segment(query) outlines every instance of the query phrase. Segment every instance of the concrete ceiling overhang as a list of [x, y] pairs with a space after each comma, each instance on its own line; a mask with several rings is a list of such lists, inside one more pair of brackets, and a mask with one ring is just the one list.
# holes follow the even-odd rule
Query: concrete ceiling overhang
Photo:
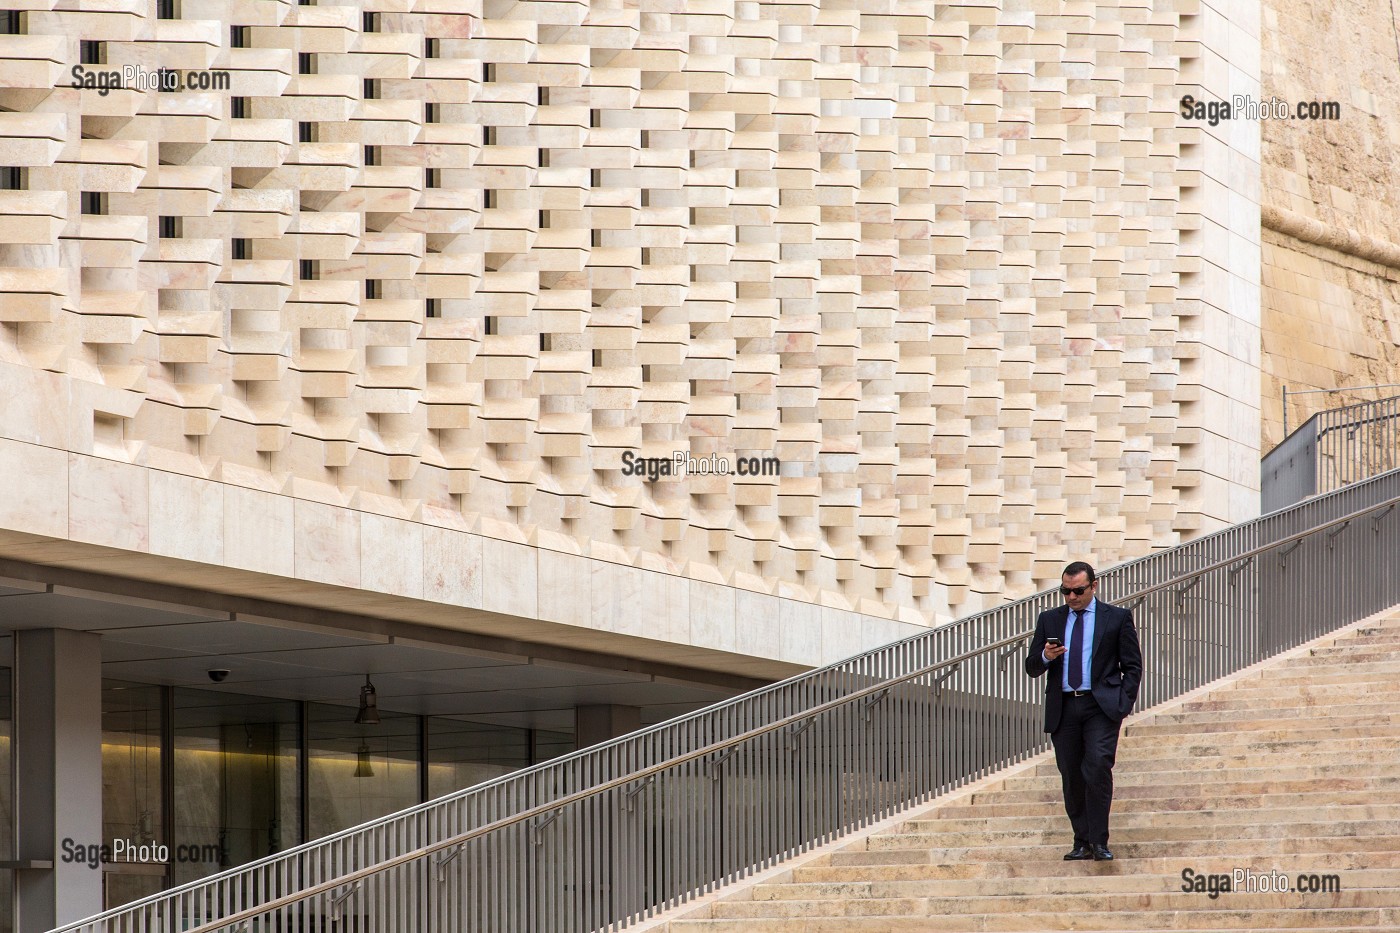
[[363, 617], [386, 622], [404, 622], [427, 631], [445, 631], [528, 645], [530, 657], [544, 656], [546, 649], [647, 662], [758, 684], [776, 681], [805, 671], [809, 667], [777, 659], [604, 630], [296, 578], [280, 577], [224, 566], [217, 567], [176, 558], [0, 529], [0, 576], [12, 576], [20, 580], [106, 580], [98, 589], [144, 597], [149, 593], [173, 593], [172, 602], [193, 601], [197, 606], [251, 606], [248, 613], [299, 619], [308, 616]]
[[[590, 704], [617, 704], [642, 707], [644, 723], [658, 722], [761, 685], [765, 681], [639, 659], [437, 629], [396, 620], [350, 614], [0, 560], [0, 631], [58, 627], [101, 635], [104, 679], [195, 688], [236, 697], [255, 696], [340, 705], [352, 721], [366, 675], [373, 679], [381, 711], [453, 717], [485, 723], [561, 731], [572, 730], [575, 706]], [[216, 685], [207, 674], [210, 669], [228, 669], [229, 677]]]

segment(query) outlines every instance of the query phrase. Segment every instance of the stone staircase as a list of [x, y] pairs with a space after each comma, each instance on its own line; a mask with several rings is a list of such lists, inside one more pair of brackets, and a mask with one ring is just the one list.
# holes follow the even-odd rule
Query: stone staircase
[[[1052, 756], [1039, 757], [854, 841], [845, 841], [758, 880], [645, 925], [658, 933], [877, 933], [925, 931], [1147, 930], [1206, 931], [1245, 930], [1335, 931], [1400, 929], [1400, 610], [1393, 610], [1229, 678], [1221, 684], [1129, 721], [1120, 743], [1112, 824], [1113, 862], [1064, 862], [1071, 840]], [[1201, 875], [1285, 872], [1291, 885], [1306, 875], [1334, 876], [1341, 889], [1323, 893], [1247, 891], [1183, 891], [1183, 871]]]

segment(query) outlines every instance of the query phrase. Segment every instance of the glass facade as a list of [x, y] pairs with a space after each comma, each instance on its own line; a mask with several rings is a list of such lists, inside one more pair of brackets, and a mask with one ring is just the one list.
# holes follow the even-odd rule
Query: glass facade
[[[110, 907], [233, 867], [573, 750], [573, 735], [437, 717], [423, 717], [380, 710], [378, 724], [355, 724], [356, 708], [289, 701], [203, 689], [166, 687], [105, 680], [102, 689], [103, 842], [164, 845], [169, 858], [162, 862], [116, 862], [103, 865], [104, 902]], [[0, 747], [9, 768], [9, 669], [0, 669], [4, 677]], [[10, 826], [9, 785], [1, 781], [0, 812]], [[8, 899], [0, 905], [0, 933], [9, 933]], [[0, 872], [7, 883], [0, 896], [7, 899], [11, 872]]]

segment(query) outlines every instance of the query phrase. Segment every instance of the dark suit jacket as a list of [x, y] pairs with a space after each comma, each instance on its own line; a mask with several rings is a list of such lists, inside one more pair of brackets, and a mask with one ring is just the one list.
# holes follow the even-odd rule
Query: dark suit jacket
[[[1131, 611], [1100, 601], [1096, 602], [1094, 641], [1091, 654], [1090, 687], [1094, 699], [1109, 718], [1119, 722], [1128, 715], [1136, 701], [1142, 674], [1142, 656]], [[1046, 665], [1042, 655], [1048, 637], [1057, 636], [1066, 646], [1065, 633], [1070, 611], [1066, 604], [1040, 613], [1025, 663], [1027, 674], [1036, 678], [1048, 671], [1044, 731], [1053, 733], [1059, 724], [1063, 702], [1062, 667], [1066, 654]]]

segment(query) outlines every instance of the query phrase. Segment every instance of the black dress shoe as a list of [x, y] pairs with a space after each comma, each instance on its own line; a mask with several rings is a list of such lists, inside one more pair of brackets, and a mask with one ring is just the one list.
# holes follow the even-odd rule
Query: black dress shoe
[[1092, 847], [1092, 858], [1097, 861], [1105, 861], [1114, 860], [1114, 854], [1108, 849], [1106, 845], [1094, 844]]
[[1068, 853], [1063, 856], [1064, 860], [1089, 860], [1095, 857], [1093, 851], [1090, 846], [1083, 844], [1076, 844], [1074, 848]]

